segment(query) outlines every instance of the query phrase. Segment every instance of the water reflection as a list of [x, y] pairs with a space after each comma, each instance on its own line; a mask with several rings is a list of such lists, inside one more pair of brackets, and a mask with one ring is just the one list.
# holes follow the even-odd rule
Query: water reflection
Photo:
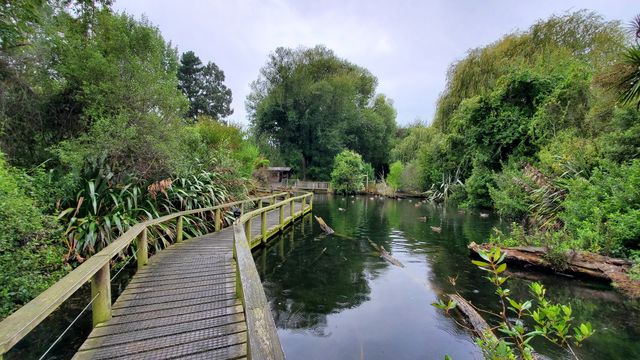
[[[336, 230], [337, 236], [324, 236], [310, 216], [254, 254], [288, 359], [416, 359], [442, 359], [446, 353], [457, 359], [481, 359], [469, 333], [429, 305], [440, 295], [454, 290], [447, 278], [457, 276], [457, 290], [475, 303], [488, 308], [497, 308], [493, 290], [483, 278], [484, 274], [470, 264], [466, 244], [471, 241], [481, 242], [487, 239], [493, 226], [506, 227], [496, 217], [480, 218], [477, 212], [427, 205], [416, 206], [415, 201], [400, 201], [365, 197], [315, 196], [314, 214], [322, 217]], [[526, 296], [527, 284], [534, 280], [543, 282], [555, 300], [572, 303], [577, 318], [590, 320], [598, 330], [597, 336], [577, 352], [584, 359], [617, 359], [640, 358], [640, 345], [636, 341], [640, 333], [640, 310], [637, 302], [626, 300], [606, 286], [530, 272], [525, 269], [513, 269], [511, 287], [516, 297]], [[374, 253], [367, 239], [383, 246], [406, 266], [402, 269], [389, 264]], [[566, 354], [550, 346], [543, 346], [541, 352], [553, 358], [566, 358]], [[443, 228], [440, 233], [432, 232], [431, 226]]]

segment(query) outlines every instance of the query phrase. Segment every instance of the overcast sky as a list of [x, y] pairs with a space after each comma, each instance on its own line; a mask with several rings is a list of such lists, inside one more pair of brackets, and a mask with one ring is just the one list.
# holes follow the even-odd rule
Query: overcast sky
[[534, 1], [490, 0], [385, 1], [371, 0], [356, 1], [340, 0], [325, 1], [247, 0], [228, 1], [218, 0], [116, 0], [114, 9], [132, 14], [138, 18], [144, 14], [180, 52], [192, 50], [205, 62], [212, 61], [225, 71], [227, 85], [232, 89], [234, 114], [229, 117], [232, 122], [247, 124], [244, 102], [249, 90], [249, 83], [256, 79], [269, 54], [279, 46], [295, 48], [301, 46], [309, 47], [322, 44], [335, 51], [337, 55], [370, 70], [379, 80], [378, 92], [385, 94], [393, 100], [398, 113], [398, 124], [408, 124], [418, 118], [429, 123], [432, 119], [437, 99], [445, 84], [446, 71], [451, 63], [464, 57], [469, 49], [489, 44], [509, 32], [526, 29], [537, 20], [548, 16], [586, 8], [598, 12], [609, 20], [621, 20], [626, 23], [640, 11], [639, 1], [613, 0], [588, 1], [538, 0]]

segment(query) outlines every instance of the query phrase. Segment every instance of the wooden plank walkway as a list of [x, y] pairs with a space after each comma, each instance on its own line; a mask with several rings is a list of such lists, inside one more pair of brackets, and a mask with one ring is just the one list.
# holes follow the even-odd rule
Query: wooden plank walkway
[[[221, 231], [190, 239], [167, 248], [151, 258], [147, 266], [136, 273], [125, 290], [112, 307], [112, 319], [95, 327], [73, 359], [241, 359], [247, 356], [247, 328], [242, 304], [236, 294], [236, 268], [233, 256], [233, 227], [229, 226]], [[272, 229], [279, 226], [279, 210], [267, 213], [267, 229]], [[257, 216], [252, 223], [252, 238], [260, 234], [261, 220]], [[296, 213], [302, 210], [299, 202], [294, 209]], [[290, 209], [286, 209], [288, 217]]]

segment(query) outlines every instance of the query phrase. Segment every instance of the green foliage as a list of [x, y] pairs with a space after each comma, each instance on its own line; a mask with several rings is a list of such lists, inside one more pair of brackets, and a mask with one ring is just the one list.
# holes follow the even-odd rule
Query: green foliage
[[40, 12], [45, 0], [18, 0], [16, 1], [2, 1], [0, 4], [0, 30], [0, 50], [5, 51], [23, 45], [25, 41], [33, 31], [33, 25], [39, 23], [41, 20]]
[[294, 50], [280, 47], [271, 54], [267, 63], [261, 70], [260, 76], [252, 85], [252, 91], [246, 100], [253, 132], [279, 154], [285, 164], [294, 168], [302, 178], [328, 179], [326, 169], [330, 168], [334, 157], [344, 149], [352, 149], [357, 152], [379, 172], [387, 165], [392, 137], [395, 132], [395, 111], [390, 100], [382, 95], [375, 95], [377, 80], [369, 71], [338, 57], [330, 50], [319, 45], [313, 48]]
[[60, 237], [59, 226], [52, 217], [44, 215], [32, 198], [28, 196], [25, 190], [16, 179], [26, 177], [19, 170], [10, 168], [6, 163], [2, 154], [0, 154], [0, 219], [0, 282], [2, 286], [0, 293], [0, 319], [30, 300], [66, 273], [68, 269], [62, 264], [63, 250], [58, 244]]
[[395, 192], [400, 188], [401, 184], [401, 177], [404, 170], [404, 165], [400, 161], [396, 161], [390, 165], [389, 173], [386, 178], [386, 182], [390, 185], [394, 192]]
[[529, 194], [525, 189], [534, 187], [533, 181], [524, 175], [520, 169], [518, 169], [516, 165], [512, 164], [504, 168], [502, 172], [493, 174], [493, 181], [496, 186], [489, 186], [489, 193], [493, 204], [500, 216], [513, 219], [521, 219], [527, 215], [532, 204]]
[[333, 169], [331, 173], [331, 185], [336, 192], [345, 194], [356, 193], [364, 189], [364, 175], [366, 174], [365, 165], [360, 155], [352, 151], [344, 150], [335, 157]]
[[[565, 304], [553, 303], [546, 298], [546, 288], [538, 282], [530, 283], [529, 288], [532, 298], [524, 301], [518, 301], [512, 297], [510, 289], [504, 286], [509, 277], [504, 275], [508, 265], [504, 262], [506, 254], [496, 247], [490, 250], [478, 252], [481, 260], [472, 260], [473, 264], [489, 274], [485, 277], [495, 287], [501, 309], [500, 313], [483, 312], [496, 316], [498, 321], [497, 329], [500, 335], [488, 331], [475, 341], [481, 348], [486, 359], [533, 359], [534, 348], [532, 342], [536, 338], [541, 338], [568, 350], [572, 352], [571, 347], [572, 343], [578, 346], [595, 333], [590, 322], [573, 325], [572, 306]], [[456, 304], [445, 304], [440, 302], [432, 305], [449, 312]]]
[[186, 116], [191, 119], [196, 120], [198, 116], [206, 115], [218, 120], [230, 115], [234, 112], [230, 106], [232, 99], [232, 92], [223, 83], [225, 79], [224, 73], [215, 63], [211, 62], [203, 65], [200, 59], [191, 50], [182, 54], [178, 71], [179, 88], [180, 88], [189, 101], [189, 109]]
[[467, 197], [467, 205], [471, 207], [490, 207], [491, 205], [490, 194], [489, 189], [492, 185], [493, 176], [490, 170], [484, 167], [475, 167], [472, 172], [470, 177], [465, 182], [465, 189]]
[[415, 160], [405, 165], [400, 178], [400, 187], [404, 190], [409, 192], [418, 193], [421, 189], [419, 177], [419, 166]]
[[620, 85], [623, 90], [621, 96], [621, 100], [623, 104], [632, 104], [635, 102], [636, 107], [640, 108], [640, 44], [637, 43], [640, 38], [640, 23], [634, 21], [633, 26], [633, 31], [635, 36], [636, 44], [625, 49], [623, 53], [623, 60], [628, 70], [623, 76]]
[[602, 167], [596, 169], [588, 179], [578, 178], [568, 181], [568, 194], [563, 203], [564, 210], [560, 216], [565, 223], [568, 230], [581, 248], [596, 252], [602, 252], [615, 255], [623, 255], [627, 248], [636, 249], [640, 248], [640, 172], [640, 160], [635, 160], [628, 165], [620, 165], [613, 163], [604, 163]]
[[631, 268], [629, 269], [628, 274], [630, 278], [631, 279], [635, 281], [640, 281], [640, 250], [631, 250], [631, 253], [630, 258], [632, 262], [633, 263]]
[[[175, 212], [213, 206], [226, 201], [232, 196], [240, 196], [229, 191], [224, 178], [216, 173], [206, 172], [152, 183], [145, 187], [133, 179], [125, 184], [113, 182], [114, 174], [108, 167], [98, 163], [98, 167], [91, 169], [93, 175], [85, 173], [86, 184], [84, 189], [77, 194], [77, 198], [68, 204], [66, 209], [60, 212], [58, 217], [66, 223], [65, 237], [69, 259], [74, 259], [81, 262], [87, 256], [101, 250], [137, 223]], [[185, 231], [194, 235], [203, 235], [209, 227], [204, 222], [209, 215], [205, 214], [205, 218], [187, 217]], [[165, 247], [174, 236], [171, 229], [160, 227], [151, 229], [153, 239], [157, 239], [156, 247]]]
[[452, 65], [448, 72], [446, 88], [438, 102], [434, 123], [435, 127], [443, 131], [448, 129], [452, 115], [464, 99], [486, 94], [492, 91], [499, 79], [513, 71], [515, 67], [540, 67], [545, 69], [547, 73], [552, 73], [556, 66], [564, 66], [569, 59], [585, 63], [596, 69], [604, 68], [616, 60], [617, 55], [624, 47], [625, 33], [618, 22], [607, 22], [597, 14], [583, 10], [560, 16], [554, 16], [536, 23], [526, 31], [510, 34], [486, 47], [471, 50], [466, 58]]

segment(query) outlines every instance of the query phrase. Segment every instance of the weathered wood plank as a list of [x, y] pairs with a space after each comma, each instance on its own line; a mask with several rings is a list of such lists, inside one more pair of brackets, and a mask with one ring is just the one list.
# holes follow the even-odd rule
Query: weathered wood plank
[[235, 224], [234, 227], [236, 258], [238, 268], [242, 269], [239, 274], [243, 304], [245, 308], [246, 321], [248, 332], [249, 356], [252, 360], [261, 359], [284, 359], [284, 354], [276, 331], [276, 327], [270, 311], [269, 307], [244, 231], [243, 227], [239, 224]]
[[[241, 334], [246, 331], [245, 323], [241, 322], [222, 326], [187, 332], [156, 338], [152, 338], [140, 341], [124, 343], [117, 345], [106, 347], [102, 347], [80, 351], [73, 357], [74, 360], [87, 359], [110, 359], [118, 357], [138, 355], [142, 353], [158, 349], [167, 349], [184, 344], [207, 339], [223, 338], [235, 334]], [[225, 339], [222, 341], [229, 341]]]

